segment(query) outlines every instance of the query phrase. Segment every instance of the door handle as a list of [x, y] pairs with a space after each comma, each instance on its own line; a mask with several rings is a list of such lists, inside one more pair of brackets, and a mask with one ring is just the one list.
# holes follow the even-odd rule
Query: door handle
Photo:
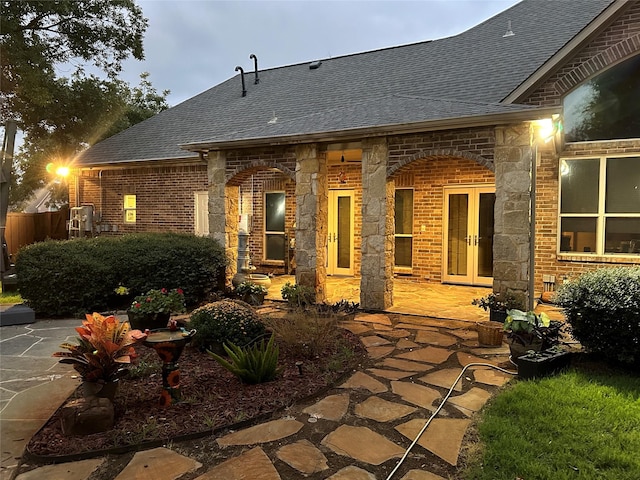
[[465, 237], [465, 240], [468, 245], [471, 246], [471, 235], [469, 235]]
[[336, 233], [334, 233], [333, 236], [333, 241], [336, 242]]
[[474, 246], [477, 246], [478, 244], [478, 236], [476, 235], [474, 235]]

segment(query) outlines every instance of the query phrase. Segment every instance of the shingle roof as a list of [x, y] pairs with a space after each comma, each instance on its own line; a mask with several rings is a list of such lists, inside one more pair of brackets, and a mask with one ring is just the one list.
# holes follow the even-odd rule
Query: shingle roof
[[[78, 162], [85, 164], [97, 164], [169, 158], [183, 158], [192, 155], [178, 145], [198, 142], [239, 140], [273, 136], [338, 131], [370, 126], [389, 125], [506, 112], [523, 108], [498, 103], [528, 78], [605, 9], [614, 0], [581, 0], [577, 1], [525, 0], [520, 3], [463, 33], [452, 37], [322, 60], [321, 67], [312, 70], [307, 63], [259, 71], [260, 83], [253, 85], [253, 72], [246, 72], [247, 96], [241, 97], [241, 80], [236, 76], [176, 106], [99, 143], [84, 152]], [[503, 38], [509, 19], [515, 35]], [[275, 124], [267, 123], [275, 116], [279, 119]]]

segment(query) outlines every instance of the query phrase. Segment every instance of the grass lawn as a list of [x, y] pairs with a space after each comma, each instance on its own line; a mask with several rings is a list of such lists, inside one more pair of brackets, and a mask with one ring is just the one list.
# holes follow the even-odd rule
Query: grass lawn
[[0, 303], [1, 305], [18, 303], [22, 303], [23, 301], [19, 293], [15, 292], [0, 292]]
[[516, 381], [493, 399], [484, 411], [478, 425], [481, 447], [477, 458], [471, 459], [464, 478], [476, 480], [567, 480], [640, 480], [640, 376], [617, 371], [589, 371], [581, 367], [547, 379], [528, 381]]

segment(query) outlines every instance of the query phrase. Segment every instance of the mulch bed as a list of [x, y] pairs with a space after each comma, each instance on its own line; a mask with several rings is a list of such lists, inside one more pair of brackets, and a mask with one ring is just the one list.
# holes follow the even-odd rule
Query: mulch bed
[[[139, 346], [138, 368], [144, 367], [149, 373], [136, 378], [128, 377], [121, 380], [115, 400], [116, 423], [114, 429], [107, 432], [83, 436], [66, 436], [62, 433], [59, 409], [29, 443], [27, 449], [31, 454], [41, 457], [55, 457], [75, 455], [122, 447], [134, 447], [142, 443], [167, 440], [200, 433], [204, 434], [259, 417], [291, 405], [301, 399], [317, 395], [333, 385], [343, 376], [366, 361], [366, 353], [357, 336], [340, 329], [337, 342], [316, 358], [311, 360], [297, 357], [280, 346], [279, 366], [283, 368], [281, 375], [274, 381], [256, 385], [246, 385], [207, 355], [195, 348], [187, 346], [179, 360], [183, 402], [162, 409], [158, 403], [162, 384], [161, 363], [155, 351]], [[356, 353], [349, 358], [344, 356], [345, 345]], [[301, 376], [297, 364], [298, 360], [303, 362]], [[69, 400], [82, 395], [77, 391]]]

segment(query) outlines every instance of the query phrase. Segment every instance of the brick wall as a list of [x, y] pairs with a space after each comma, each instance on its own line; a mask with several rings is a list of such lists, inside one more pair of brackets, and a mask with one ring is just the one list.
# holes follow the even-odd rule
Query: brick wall
[[[138, 232], [173, 232], [194, 233], [194, 192], [207, 190], [207, 177], [206, 166], [204, 165], [145, 168], [135, 168], [123, 170], [103, 170], [101, 175], [97, 172], [82, 172], [79, 183], [80, 204], [93, 204], [96, 213], [101, 214], [101, 235], [115, 235]], [[136, 194], [136, 224], [125, 223], [123, 203], [125, 194]], [[75, 199], [74, 185], [71, 181], [70, 190], [70, 200]]]
[[[543, 291], [543, 275], [549, 274], [556, 276], [556, 285], [560, 284], [565, 276], [572, 276], [584, 271], [606, 266], [640, 264], [640, 258], [624, 258], [565, 255], [559, 257], [557, 252], [559, 202], [559, 158], [547, 149], [541, 152], [540, 164], [537, 169], [536, 195], [537, 201], [536, 206], [535, 267], [535, 291]], [[636, 153], [640, 152], [640, 140], [621, 140], [605, 142], [584, 142], [567, 145], [566, 149], [562, 153], [562, 157], [581, 157]]]
[[[537, 170], [536, 203], [535, 290], [543, 291], [543, 275], [555, 275], [557, 286], [566, 277], [604, 266], [619, 265], [640, 264], [640, 259], [584, 256], [580, 257], [557, 254], [559, 202], [559, 157], [586, 157], [592, 155], [627, 154], [640, 152], [640, 140], [621, 140], [601, 142], [581, 142], [566, 145], [560, 155], [556, 155], [549, 149], [542, 149], [540, 163]], [[563, 96], [580, 83], [597, 72], [600, 67], [610, 65], [638, 50], [640, 30], [640, 2], [629, 2], [627, 10], [563, 66], [549, 77], [524, 103], [535, 105], [561, 105]]]
[[[637, 37], [640, 33], [640, 2], [630, 2], [625, 12], [621, 15], [599, 35], [580, 51], [573, 56], [569, 61], [547, 79], [542, 86], [530, 95], [523, 103], [532, 105], [551, 106], [560, 105], [564, 94], [568, 92], [570, 86], [578, 84], [597, 71], [599, 65], [609, 65], [639, 49]], [[634, 39], [630, 42], [625, 42], [625, 39]]]

